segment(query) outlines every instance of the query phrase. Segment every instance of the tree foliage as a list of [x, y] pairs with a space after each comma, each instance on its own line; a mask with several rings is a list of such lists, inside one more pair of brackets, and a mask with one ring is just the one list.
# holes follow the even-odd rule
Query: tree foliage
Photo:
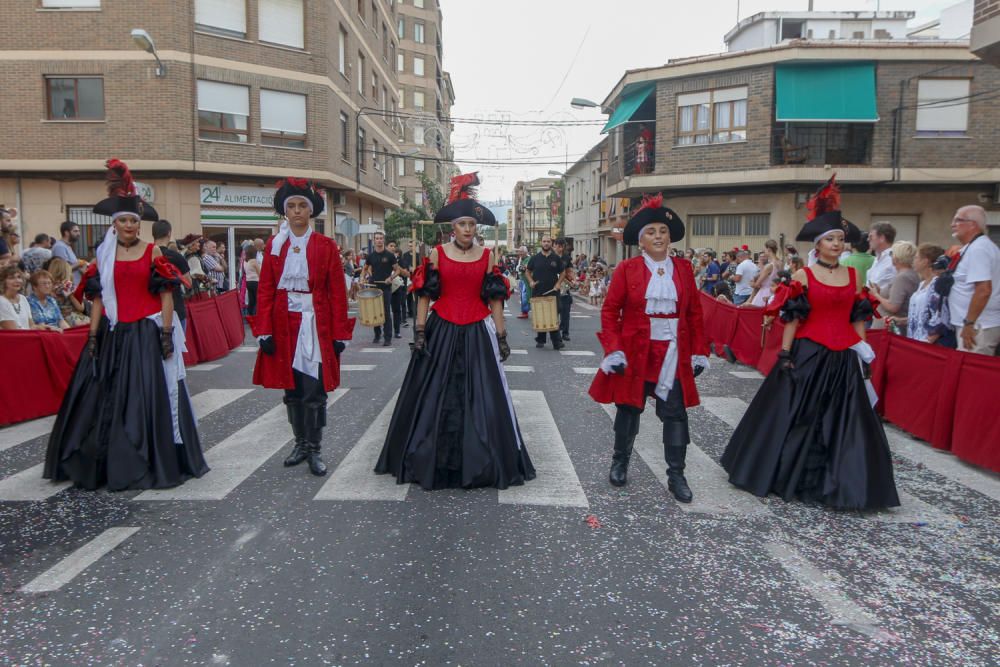
[[418, 242], [429, 244], [436, 244], [439, 240], [440, 225], [417, 225], [419, 220], [432, 220], [435, 213], [444, 205], [445, 197], [439, 185], [423, 173], [418, 173], [424, 195], [423, 200], [425, 204], [419, 205], [405, 196], [399, 208], [393, 210], [386, 216], [385, 227], [387, 240], [403, 241], [411, 238], [411, 228], [416, 225]]

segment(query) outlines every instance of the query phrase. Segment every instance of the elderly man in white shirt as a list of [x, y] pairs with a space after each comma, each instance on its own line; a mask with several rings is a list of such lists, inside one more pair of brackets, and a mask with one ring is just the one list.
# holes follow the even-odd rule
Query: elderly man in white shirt
[[957, 263], [952, 262], [954, 282], [949, 295], [951, 322], [958, 334], [958, 349], [991, 356], [995, 354], [1000, 340], [1000, 249], [986, 234], [986, 212], [981, 206], [973, 205], [958, 209], [951, 223], [952, 235], [963, 244]]
[[867, 281], [869, 286], [875, 285], [881, 293], [888, 294], [896, 271], [892, 261], [891, 249], [896, 237], [896, 230], [889, 222], [880, 221], [873, 224], [869, 233], [869, 242], [870, 248], [876, 259], [867, 273]]

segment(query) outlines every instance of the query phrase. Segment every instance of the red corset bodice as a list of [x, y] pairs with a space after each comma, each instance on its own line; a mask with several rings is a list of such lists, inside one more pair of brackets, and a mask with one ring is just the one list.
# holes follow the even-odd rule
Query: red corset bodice
[[149, 292], [149, 284], [151, 273], [153, 244], [148, 244], [145, 253], [136, 261], [126, 261], [116, 260], [114, 267], [114, 279], [118, 310], [118, 321], [123, 322], [134, 322], [161, 311], [161, 301], [159, 296]]
[[837, 287], [826, 285], [818, 281], [810, 268], [804, 268], [809, 279], [808, 290], [808, 300], [811, 308], [808, 317], [798, 325], [795, 338], [806, 338], [835, 351], [847, 349], [861, 340], [850, 320], [857, 293], [855, 269], [849, 268], [850, 279], [848, 285]]
[[440, 244], [437, 248], [438, 263], [437, 268], [440, 274], [441, 294], [431, 308], [442, 318], [456, 325], [465, 325], [482, 320], [490, 313], [490, 309], [483, 303], [481, 296], [483, 281], [489, 265], [489, 250], [485, 248], [479, 260], [472, 262], [459, 262], [449, 258]]

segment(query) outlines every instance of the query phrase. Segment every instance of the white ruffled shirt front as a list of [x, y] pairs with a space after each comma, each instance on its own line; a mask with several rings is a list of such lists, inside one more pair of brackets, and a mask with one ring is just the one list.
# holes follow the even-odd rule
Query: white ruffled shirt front
[[286, 239], [289, 244], [282, 273], [277, 288], [287, 290], [288, 308], [289, 312], [301, 313], [302, 319], [295, 345], [292, 368], [319, 380], [319, 369], [322, 358], [313, 304], [312, 294], [302, 292], [309, 292], [309, 267], [307, 257], [307, 246], [313, 232], [310, 226], [302, 236], [296, 236], [288, 227], [285, 221], [272, 245], [272, 255], [279, 255]]

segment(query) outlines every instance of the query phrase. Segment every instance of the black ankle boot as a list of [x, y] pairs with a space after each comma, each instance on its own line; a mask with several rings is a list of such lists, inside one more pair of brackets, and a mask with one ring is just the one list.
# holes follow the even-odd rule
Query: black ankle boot
[[299, 403], [290, 403], [286, 405], [289, 422], [291, 424], [294, 437], [294, 445], [292, 451], [284, 461], [284, 467], [291, 467], [299, 464], [306, 460], [308, 451], [308, 444], [305, 437], [305, 416], [304, 407]]
[[324, 477], [327, 473], [327, 467], [321, 456], [322, 430], [326, 423], [325, 406], [312, 408], [306, 413], [305, 421], [306, 425], [307, 455], [307, 462], [311, 474]]
[[319, 442], [308, 443], [308, 451], [307, 456], [308, 466], [311, 473], [316, 476], [325, 476], [328, 470], [326, 465], [323, 460], [320, 453], [321, 449]]
[[667, 465], [668, 490], [672, 493], [677, 501], [684, 503], [691, 503], [693, 495], [684, 474], [687, 444], [664, 443], [664, 454]]
[[610, 484], [617, 487], [621, 487], [627, 484], [627, 473], [636, 435], [638, 431], [638, 415], [633, 415], [625, 412], [619, 408], [614, 424], [615, 439], [614, 450], [609, 477]]

